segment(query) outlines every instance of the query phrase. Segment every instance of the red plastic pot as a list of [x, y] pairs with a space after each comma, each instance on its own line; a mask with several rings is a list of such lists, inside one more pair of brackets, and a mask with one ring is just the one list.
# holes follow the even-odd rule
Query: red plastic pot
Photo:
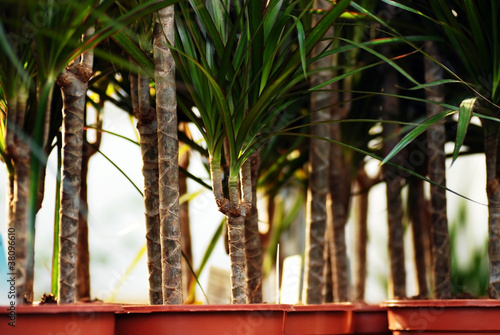
[[124, 306], [123, 311], [116, 315], [116, 335], [160, 334], [177, 335], [234, 335], [241, 334], [270, 335], [283, 334], [284, 316], [290, 305], [284, 305], [249, 304], [250, 305], [216, 305], [138, 306]]
[[392, 334], [388, 327], [387, 307], [382, 307], [378, 305], [357, 305], [353, 311], [354, 314], [353, 318], [354, 322], [354, 334], [359, 335], [365, 334], [380, 335], [385, 335]]
[[500, 300], [478, 299], [471, 300], [419, 300], [397, 301], [389, 301], [383, 304], [388, 307], [388, 317], [389, 327], [392, 331], [394, 335], [399, 334], [416, 334], [416, 333], [428, 335], [455, 334], [459, 335], [494, 334], [500, 334]]
[[[22, 335], [51, 335], [69, 334], [74, 335], [78, 334], [85, 335], [113, 335], [115, 332], [115, 312], [121, 310], [121, 305], [114, 305], [91, 303], [83, 304], [53, 305], [16, 305], [14, 310], [9, 306], [0, 306], [0, 334], [5, 335], [17, 334]], [[14, 321], [15, 328], [9, 323]]]
[[321, 305], [300, 305], [292, 306], [286, 315], [285, 321], [284, 334], [289, 335], [330, 335], [353, 334], [353, 312], [354, 306], [350, 304], [325, 304]]

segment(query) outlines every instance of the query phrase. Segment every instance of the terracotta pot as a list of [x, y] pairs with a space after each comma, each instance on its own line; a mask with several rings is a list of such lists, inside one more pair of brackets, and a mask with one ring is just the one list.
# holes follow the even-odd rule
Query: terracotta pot
[[179, 335], [234, 335], [241, 334], [270, 335], [283, 334], [284, 316], [290, 305], [249, 304], [251, 305], [203, 305], [125, 306], [122, 312], [116, 315], [116, 335], [158, 334]]
[[[79, 334], [83, 335], [87, 334], [98, 335], [113, 335], [115, 332], [115, 312], [122, 309], [120, 305], [114, 305], [90, 303], [80, 304], [58, 305], [16, 305], [14, 310], [9, 306], [0, 306], [0, 334], [11, 335], [9, 334], [30, 335], [42, 335]], [[15, 327], [8, 324], [14, 320]]]
[[353, 312], [354, 306], [350, 304], [325, 304], [321, 305], [298, 305], [292, 306], [286, 315], [285, 321], [284, 334], [289, 335], [310, 335], [308, 334], [322, 335], [353, 334]]
[[353, 311], [354, 315], [353, 317], [354, 323], [354, 334], [362, 334], [383, 335], [392, 334], [388, 327], [387, 307], [382, 307], [378, 305], [357, 305]]
[[457, 334], [462, 335], [483, 334], [500, 334], [500, 300], [478, 299], [471, 300], [418, 300], [396, 301], [389, 301], [383, 304], [388, 307], [388, 317], [389, 327], [393, 332], [393, 334], [412, 334], [419, 333], [428, 335], [441, 334]]

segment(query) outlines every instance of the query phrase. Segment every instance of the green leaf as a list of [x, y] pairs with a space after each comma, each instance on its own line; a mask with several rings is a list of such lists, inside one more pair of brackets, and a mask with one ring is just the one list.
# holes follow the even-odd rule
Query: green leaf
[[154, 65], [151, 59], [139, 46], [129, 35], [122, 31], [119, 31], [112, 36], [112, 38], [122, 49], [126, 53], [139, 65], [141, 69], [145, 71], [149, 77], [154, 78]]
[[438, 80], [431, 82], [422, 84], [409, 88], [409, 90], [415, 90], [437, 86], [442, 84], [455, 83], [463, 83], [462, 81], [454, 79], [440, 79], [442, 80]]
[[468, 127], [471, 119], [475, 104], [477, 100], [477, 97], [471, 98], [463, 100], [460, 105], [458, 113], [458, 123], [457, 134], [453, 153], [452, 160], [452, 165], [458, 157], [460, 149], [464, 142]]
[[398, 153], [405, 147], [409, 144], [416, 138], [425, 131], [431, 126], [441, 121], [448, 116], [457, 112], [453, 111], [446, 111], [435, 115], [427, 119], [406, 135], [391, 151], [381, 162], [381, 166], [382, 165], [388, 162]]

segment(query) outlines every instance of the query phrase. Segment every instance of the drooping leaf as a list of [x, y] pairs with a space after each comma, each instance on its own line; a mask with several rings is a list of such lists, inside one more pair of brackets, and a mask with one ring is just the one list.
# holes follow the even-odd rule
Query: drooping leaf
[[381, 162], [381, 165], [388, 162], [405, 147], [430, 127], [438, 122], [440, 122], [445, 118], [455, 113], [455, 111], [447, 111], [434, 115], [427, 119], [406, 135], [391, 151]]
[[458, 157], [460, 149], [464, 142], [467, 131], [473, 112], [475, 104], [477, 100], [477, 97], [466, 99], [461, 102], [458, 113], [458, 119], [456, 140], [455, 142], [452, 159], [452, 165]]

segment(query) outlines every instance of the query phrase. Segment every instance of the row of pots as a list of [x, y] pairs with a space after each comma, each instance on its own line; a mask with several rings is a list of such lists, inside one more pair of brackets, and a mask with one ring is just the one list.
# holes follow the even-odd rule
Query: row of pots
[[377, 306], [369, 305], [337, 304], [313, 305], [283, 305], [263, 304], [241, 305], [192, 305], [170, 306], [144, 306], [93, 303], [66, 305], [20, 306], [2, 306], [0, 313], [0, 334], [18, 334], [75, 335], [79, 334], [106, 335], [164, 334], [175, 335], [235, 335], [244, 334], [267, 335], [282, 334], [291, 335], [382, 334], [407, 334], [422, 333], [427, 335], [442, 334], [500, 334], [500, 301], [494, 300], [408, 300], [406, 301], [391, 301]]

